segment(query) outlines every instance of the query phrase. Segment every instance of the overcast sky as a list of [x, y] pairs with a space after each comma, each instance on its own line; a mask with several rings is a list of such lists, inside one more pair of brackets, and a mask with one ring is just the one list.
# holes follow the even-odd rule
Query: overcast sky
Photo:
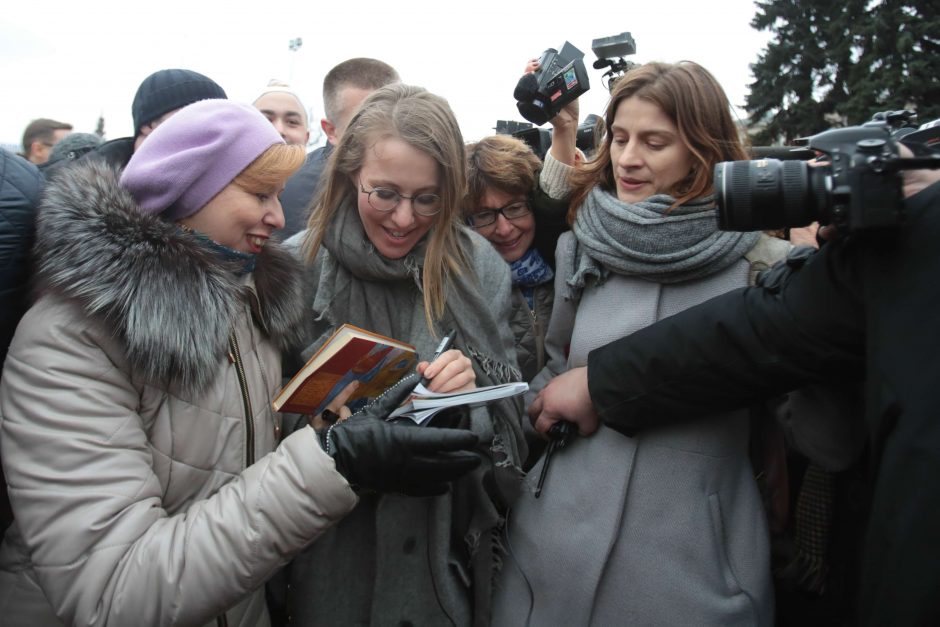
[[[180, 67], [196, 70], [216, 80], [233, 99], [251, 102], [271, 77], [291, 82], [312, 111], [315, 136], [322, 113], [321, 90], [323, 76], [336, 63], [355, 56], [377, 57], [395, 66], [406, 82], [422, 86], [449, 99], [468, 141], [491, 133], [497, 119], [521, 120], [511, 94], [527, 60], [567, 40], [585, 52], [592, 90], [582, 98], [581, 115], [602, 112], [608, 94], [601, 84], [601, 71], [592, 69], [591, 40], [630, 31], [638, 48], [632, 62], [696, 60], [716, 75], [734, 105], [742, 105], [752, 77], [749, 68], [769, 39], [749, 26], [755, 12], [752, 0], [724, 0], [720, 3], [697, 0], [657, 0], [650, 2], [579, 2], [496, 0], [366, 0], [244, 1], [160, 0], [144, 3], [133, 0], [45, 1], [11, 0], [5, 3], [0, 29], [0, 82], [3, 90], [0, 144], [19, 144], [25, 125], [35, 117], [49, 117], [74, 124], [76, 131], [92, 132], [100, 114], [105, 117], [107, 139], [132, 134], [130, 105], [140, 80], [159, 68]], [[304, 42], [298, 52], [289, 51], [289, 41], [299, 37]]]

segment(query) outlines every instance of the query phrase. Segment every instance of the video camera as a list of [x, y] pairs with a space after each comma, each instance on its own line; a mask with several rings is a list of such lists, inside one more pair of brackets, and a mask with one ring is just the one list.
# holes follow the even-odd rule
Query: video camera
[[[908, 110], [876, 114], [873, 120], [860, 126], [832, 129], [803, 140], [811, 150], [824, 154], [824, 163], [814, 168], [804, 161], [782, 161], [775, 159], [723, 162], [716, 165], [713, 178], [718, 210], [719, 229], [731, 231], [751, 231], [805, 226], [815, 221], [821, 224], [833, 224], [841, 230], [850, 232], [897, 227], [904, 221], [904, 208], [900, 170], [940, 167], [940, 155], [931, 149], [940, 128], [936, 127], [910, 132], [909, 122], [914, 114]], [[915, 158], [900, 158], [897, 137], [914, 152]]]
[[[602, 83], [610, 90], [618, 78], [636, 64], [626, 61], [623, 57], [636, 54], [636, 44], [630, 32], [624, 32], [617, 35], [592, 40], [592, 50], [599, 59], [592, 64], [594, 69], [611, 68], [602, 75]], [[603, 79], [607, 79], [606, 84]]]
[[[498, 134], [510, 135], [525, 142], [539, 158], [543, 162], [552, 142], [552, 130], [536, 127], [529, 123], [503, 120], [498, 120], [495, 129]], [[576, 132], [576, 147], [589, 157], [596, 148], [596, 132], [599, 116], [590, 113], [578, 126]]]
[[584, 53], [566, 41], [560, 51], [550, 48], [544, 51], [539, 59], [540, 68], [534, 72], [523, 75], [517, 84], [514, 94], [520, 114], [527, 120], [541, 126], [557, 115], [563, 107], [590, 89], [589, 80], [583, 61]]

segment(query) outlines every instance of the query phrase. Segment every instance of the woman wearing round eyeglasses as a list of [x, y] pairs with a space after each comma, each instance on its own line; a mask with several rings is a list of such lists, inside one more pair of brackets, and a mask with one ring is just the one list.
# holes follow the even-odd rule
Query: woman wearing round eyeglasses
[[[509, 318], [511, 285], [507, 266], [489, 244], [458, 220], [466, 182], [464, 145], [457, 123], [446, 101], [420, 88], [398, 84], [379, 89], [366, 99], [350, 122], [323, 176], [321, 193], [313, 208], [304, 246], [312, 303], [309, 355], [339, 324], [350, 323], [415, 345], [421, 358], [429, 359], [445, 331], [457, 330], [455, 346], [431, 363], [423, 361], [417, 365], [435, 391], [449, 391], [518, 380]], [[352, 514], [291, 564], [291, 620], [302, 625], [372, 625], [377, 624], [468, 625], [489, 615], [492, 579], [501, 562], [495, 539], [507, 506], [521, 482], [521, 461], [525, 455], [520, 398], [471, 409], [451, 419], [479, 435], [482, 466], [454, 484], [451, 494], [425, 499], [364, 494]]]
[[468, 174], [468, 192], [463, 206], [467, 224], [488, 240], [509, 265], [513, 287], [513, 307], [510, 324], [515, 337], [517, 357], [524, 380], [529, 381], [546, 365], [544, 342], [553, 304], [554, 253], [558, 237], [567, 227], [565, 216], [567, 205], [547, 197], [536, 185], [543, 164], [524, 141], [506, 135], [494, 135], [467, 146]]

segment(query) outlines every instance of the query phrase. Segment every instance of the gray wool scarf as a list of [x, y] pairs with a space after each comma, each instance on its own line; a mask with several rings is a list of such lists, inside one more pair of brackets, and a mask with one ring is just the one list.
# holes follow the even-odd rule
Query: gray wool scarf
[[[488, 374], [501, 382], [514, 380], [514, 356], [498, 340], [500, 334], [499, 325], [508, 323], [495, 320], [491, 304], [484, 301], [479, 284], [488, 277], [477, 277], [469, 267], [463, 275], [452, 276], [446, 292], [445, 314], [436, 322], [437, 337], [432, 336], [423, 316], [422, 273], [428, 239], [423, 239], [402, 259], [388, 259], [379, 253], [366, 235], [355, 205], [348, 199], [335, 215], [324, 237], [323, 246], [330, 254], [324, 258], [318, 291], [313, 308], [336, 324], [347, 322], [415, 345], [423, 359], [429, 358], [441, 335], [451, 328], [458, 329], [457, 345], [485, 354], [488, 360]], [[468, 236], [461, 232], [461, 244], [471, 258], [475, 246]]]
[[637, 203], [625, 203], [599, 186], [595, 186], [579, 209], [573, 227], [578, 243], [568, 283], [568, 298], [578, 298], [588, 277], [593, 277], [599, 285], [607, 278], [609, 272], [664, 283], [677, 283], [705, 277], [726, 268], [738, 260], [757, 243], [760, 234], [718, 231], [714, 196], [702, 197], [671, 209], [676, 200], [668, 195], [655, 195]]

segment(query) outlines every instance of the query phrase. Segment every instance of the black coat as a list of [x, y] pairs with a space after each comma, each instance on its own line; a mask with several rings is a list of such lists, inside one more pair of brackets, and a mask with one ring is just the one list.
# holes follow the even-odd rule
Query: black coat
[[285, 240], [296, 233], [306, 228], [312, 201], [318, 189], [320, 179], [333, 148], [330, 143], [309, 153], [303, 166], [288, 180], [282, 193], [280, 199], [285, 218], [285, 227], [278, 232], [280, 239]]
[[0, 343], [0, 365], [5, 358], [9, 344], [20, 318], [27, 308], [30, 273], [30, 251], [34, 240], [36, 209], [44, 179], [35, 165], [6, 150], [0, 150], [0, 271]]
[[[31, 271], [30, 262], [30, 253], [35, 237], [36, 208], [43, 183], [43, 178], [37, 167], [25, 159], [6, 150], [0, 148], [0, 371], [18, 323], [28, 307]], [[6, 492], [6, 482], [0, 470], [0, 539], [12, 520], [12, 514]]]
[[588, 361], [589, 387], [594, 404], [604, 422], [621, 430], [641, 429], [650, 416], [686, 417], [744, 405], [813, 382], [865, 378], [867, 426], [873, 453], [874, 489], [863, 560], [859, 616], [868, 625], [940, 625], [940, 337], [940, 183], [936, 183], [907, 200], [907, 225], [896, 233], [827, 244], [798, 270], [784, 275], [778, 284], [730, 292], [592, 352]]
[[112, 167], [120, 171], [124, 169], [132, 156], [134, 152], [135, 137], [125, 137], [108, 141], [98, 146], [92, 150], [84, 154], [80, 159], [84, 161], [95, 159], [100, 159]]

